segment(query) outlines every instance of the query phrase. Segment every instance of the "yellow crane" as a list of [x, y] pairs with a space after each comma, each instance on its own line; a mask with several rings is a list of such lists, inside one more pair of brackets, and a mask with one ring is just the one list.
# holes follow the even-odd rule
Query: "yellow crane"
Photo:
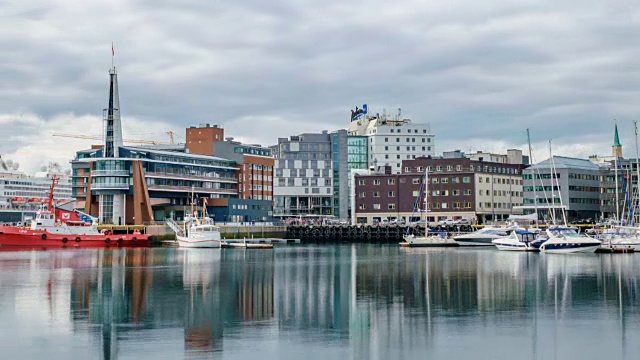
[[[131, 139], [123, 139], [123, 142], [137, 144], [163, 145], [174, 145], [174, 140], [173, 136], [175, 133], [170, 130], [167, 134], [171, 133], [170, 136], [170, 141], [169, 143], [158, 141], [149, 140]], [[103, 136], [91, 135], [72, 134], [62, 133], [54, 133], [53, 136], [71, 138], [85, 139], [94, 140], [103, 140]]]

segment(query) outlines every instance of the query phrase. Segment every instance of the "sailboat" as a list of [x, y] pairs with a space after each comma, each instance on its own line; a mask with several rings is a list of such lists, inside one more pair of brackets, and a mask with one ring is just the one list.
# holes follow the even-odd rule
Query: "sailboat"
[[[583, 252], [594, 253], [600, 247], [601, 242], [584, 234], [579, 233], [576, 229], [568, 227], [566, 213], [562, 201], [562, 196], [558, 193], [560, 201], [560, 209], [562, 217], [565, 226], [555, 226], [555, 210], [553, 213], [553, 219], [554, 225], [546, 229], [547, 240], [540, 245], [540, 251], [548, 253], [570, 253]], [[555, 206], [553, 190], [555, 185], [560, 193], [560, 186], [557, 178], [555, 174], [556, 169], [554, 160], [551, 149], [551, 139], [549, 142], [549, 150], [551, 166], [550, 168], [551, 176], [550, 175], [552, 194], [552, 210]], [[554, 184], [554, 178], [557, 183]]]
[[[409, 225], [407, 228], [407, 234], [403, 235], [404, 242], [399, 243], [403, 247], [442, 247], [457, 246], [458, 244], [448, 239], [448, 235], [446, 231], [438, 230], [429, 230], [427, 222], [425, 220], [425, 234], [422, 236], [417, 236], [414, 234], [409, 234]], [[425, 172], [424, 181], [418, 193], [414, 207], [414, 212], [419, 211], [419, 203], [424, 188], [424, 201], [425, 207], [424, 212], [428, 212], [428, 180], [429, 182], [428, 173], [428, 166], [425, 166]]]
[[212, 219], [207, 216], [207, 198], [203, 199], [202, 216], [198, 218], [198, 212], [194, 211], [193, 192], [192, 192], [191, 214], [186, 215], [182, 231], [176, 232], [176, 237], [180, 247], [191, 248], [221, 248], [221, 235], [220, 228], [214, 225]]

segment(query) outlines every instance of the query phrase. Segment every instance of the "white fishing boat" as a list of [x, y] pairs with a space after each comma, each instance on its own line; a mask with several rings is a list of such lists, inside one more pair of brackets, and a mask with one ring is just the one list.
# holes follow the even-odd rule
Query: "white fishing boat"
[[602, 243], [596, 239], [583, 234], [578, 233], [576, 229], [565, 227], [553, 227], [546, 230], [548, 238], [540, 247], [540, 252], [553, 253], [594, 253]]
[[537, 232], [521, 229], [517, 229], [507, 236], [498, 238], [491, 242], [500, 250], [509, 251], [538, 251], [543, 242], [547, 239], [541, 238]]
[[221, 235], [220, 228], [214, 225], [213, 220], [207, 216], [207, 198], [203, 199], [203, 204], [200, 218], [198, 212], [193, 210], [193, 192], [192, 199], [191, 214], [186, 216], [185, 220], [182, 227], [172, 219], [166, 220], [167, 224], [174, 230], [179, 247], [188, 248], [221, 248]]

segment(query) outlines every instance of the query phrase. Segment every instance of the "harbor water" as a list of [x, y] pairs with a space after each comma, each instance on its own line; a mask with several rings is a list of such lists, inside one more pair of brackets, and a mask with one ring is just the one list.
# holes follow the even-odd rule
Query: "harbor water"
[[565, 255], [501, 252], [494, 249], [405, 249], [392, 245], [350, 245], [318, 246], [278, 246], [272, 250], [151, 248], [144, 249], [25, 251], [0, 251], [0, 318], [2, 358], [17, 359], [427, 359], [637, 359], [640, 355], [640, 308], [638, 302], [640, 254], [599, 254]]

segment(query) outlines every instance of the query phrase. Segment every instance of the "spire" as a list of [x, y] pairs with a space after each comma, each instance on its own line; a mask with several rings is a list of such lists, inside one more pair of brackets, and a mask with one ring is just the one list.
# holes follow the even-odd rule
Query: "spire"
[[115, 67], [109, 70], [110, 78], [110, 87], [108, 108], [104, 111], [103, 115], [105, 126], [105, 136], [104, 157], [119, 157], [119, 147], [123, 146], [119, 99], [117, 73]]
[[617, 124], [615, 124], [615, 129], [614, 140], [613, 147], [620, 147], [622, 146], [619, 139], [619, 135], [618, 131]]
[[623, 158], [623, 148], [620, 142], [619, 138], [619, 134], [617, 126], [617, 122], [615, 125], [614, 142], [612, 146], [612, 156], [619, 158]]

